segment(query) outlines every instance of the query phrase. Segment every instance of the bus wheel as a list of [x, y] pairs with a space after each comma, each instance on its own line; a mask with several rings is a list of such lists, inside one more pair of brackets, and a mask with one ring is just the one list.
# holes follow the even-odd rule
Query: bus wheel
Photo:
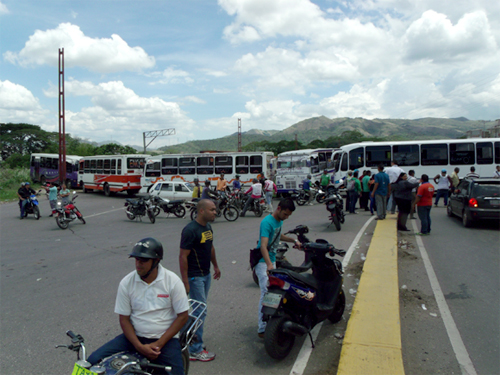
[[111, 194], [111, 193], [110, 189], [109, 184], [106, 183], [103, 188], [105, 196], [109, 197]]
[[83, 192], [86, 193], [90, 192], [90, 189], [86, 188], [84, 184], [83, 185], [83, 181], [81, 185], [82, 186]]

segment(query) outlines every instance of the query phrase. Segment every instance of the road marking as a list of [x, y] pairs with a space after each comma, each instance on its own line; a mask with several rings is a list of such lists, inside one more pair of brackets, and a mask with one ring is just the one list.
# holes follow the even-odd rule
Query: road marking
[[[306, 337], [292, 369], [289, 375], [302, 375], [304, 372], [313, 349], [310, 343], [309, 337]], [[361, 237], [370, 223], [374, 220], [375, 216], [373, 216], [367, 221], [358, 233], [352, 243], [345, 255], [342, 264], [344, 269], [346, 268], [353, 253]], [[322, 326], [323, 322], [321, 322], [315, 326], [311, 332], [314, 342], [317, 337]]]
[[120, 210], [122, 210], [125, 208], [123, 207], [121, 208], [119, 208], [103, 212], [91, 215], [85, 216], [85, 218], [88, 218], [97, 216], [112, 212]]
[[[422, 238], [420, 236], [416, 236], [416, 240], [425, 266], [432, 289], [448, 335], [463, 375], [477, 375], [476, 371], [464, 344], [459, 331], [455, 323], [448, 306], [434, 270], [427, 252], [423, 244]], [[418, 229], [415, 221], [412, 221], [412, 225], [415, 232], [419, 230]]]

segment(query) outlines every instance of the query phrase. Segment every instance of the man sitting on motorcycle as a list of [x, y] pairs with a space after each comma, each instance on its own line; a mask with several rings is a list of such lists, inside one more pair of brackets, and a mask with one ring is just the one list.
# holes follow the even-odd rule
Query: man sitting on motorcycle
[[253, 182], [252, 186], [250, 188], [245, 194], [247, 195], [251, 193], [251, 195], [246, 202], [240, 216], [244, 218], [246, 211], [250, 208], [253, 203], [255, 199], [260, 199], [262, 195], [262, 185], [255, 177], [252, 182]]
[[188, 320], [188, 313], [189, 305], [184, 285], [179, 277], [159, 264], [163, 256], [163, 248], [161, 243], [153, 238], [145, 238], [136, 243], [128, 257], [134, 257], [136, 270], [130, 273], [122, 279], [119, 286], [115, 306], [115, 313], [119, 314], [119, 320], [123, 333], [102, 346], [89, 356], [88, 360], [93, 366], [104, 358], [122, 351], [138, 352], [156, 364], [172, 367], [172, 374], [184, 374], [180, 342], [177, 337], [180, 330]]
[[19, 188], [17, 193], [19, 198], [20, 212], [20, 220], [24, 219], [25, 213], [25, 207], [28, 202], [31, 195], [36, 193], [30, 186], [30, 182], [25, 182], [27, 183], [22, 183], [20, 188]]

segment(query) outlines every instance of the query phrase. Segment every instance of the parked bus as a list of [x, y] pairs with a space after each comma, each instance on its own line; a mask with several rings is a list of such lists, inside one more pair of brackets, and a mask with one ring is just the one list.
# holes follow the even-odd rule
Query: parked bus
[[277, 158], [276, 183], [279, 194], [286, 194], [302, 188], [302, 181], [309, 175], [311, 175], [311, 180], [314, 184], [319, 181], [325, 169], [332, 174], [336, 157], [340, 157], [339, 149], [327, 148], [325, 149], [306, 149], [286, 152], [279, 154]]
[[240, 175], [240, 180], [242, 184], [250, 185], [252, 179], [262, 175], [270, 178], [271, 170], [271, 161], [273, 157], [273, 152], [266, 152], [257, 151], [253, 152], [235, 152], [213, 153], [181, 154], [168, 154], [151, 157], [147, 159], [141, 186], [146, 190], [156, 182], [161, 180], [172, 181], [176, 180], [189, 182], [193, 182], [194, 178], [198, 178], [201, 183], [206, 180], [217, 180], [220, 174], [223, 172], [227, 181], [231, 183], [236, 174]]
[[126, 192], [130, 195], [138, 193], [141, 187], [141, 178], [144, 170], [145, 160], [150, 155], [136, 154], [128, 154], [124, 155], [110, 155], [90, 156], [84, 157], [80, 160], [79, 177], [80, 184], [85, 193], [94, 190], [103, 190], [106, 196], [119, 192]]
[[495, 166], [500, 164], [500, 138], [473, 138], [469, 139], [461, 139], [385, 142], [363, 142], [341, 146], [341, 156], [333, 167], [338, 171], [335, 179], [340, 179], [346, 176], [348, 170], [358, 169], [361, 175], [363, 171], [368, 169], [375, 173], [379, 164], [389, 167], [393, 159], [404, 171], [415, 170], [415, 176], [419, 177], [423, 174], [428, 174], [431, 183], [433, 178], [445, 168], [450, 175], [456, 166], [460, 168], [459, 176], [463, 177], [470, 172], [470, 167], [474, 166], [478, 174], [482, 177], [493, 177]]
[[[31, 153], [30, 170], [30, 176], [33, 182], [40, 182], [44, 184], [47, 182], [60, 182], [59, 173], [59, 154], [39, 153]], [[66, 177], [64, 181], [68, 188], [72, 187], [74, 188], [79, 186], [78, 181], [78, 171], [80, 156], [70, 155], [66, 155]]]

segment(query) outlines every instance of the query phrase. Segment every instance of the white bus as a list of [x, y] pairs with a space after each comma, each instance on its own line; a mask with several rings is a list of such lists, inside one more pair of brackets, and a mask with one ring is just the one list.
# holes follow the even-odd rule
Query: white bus
[[284, 152], [277, 156], [276, 183], [279, 194], [290, 193], [302, 188], [302, 182], [310, 173], [312, 182], [315, 183], [320, 180], [322, 174], [325, 169], [332, 174], [336, 158], [340, 156], [339, 149], [326, 148], [322, 149], [307, 149]]
[[181, 181], [192, 182], [197, 177], [201, 183], [206, 180], [217, 180], [220, 174], [223, 172], [227, 181], [231, 183], [236, 174], [240, 175], [240, 180], [242, 184], [250, 185], [253, 178], [257, 178], [262, 175], [270, 178], [271, 170], [271, 160], [273, 157], [273, 152], [254, 151], [256, 152], [235, 152], [213, 153], [181, 154], [168, 154], [149, 157], [146, 162], [143, 178], [141, 180], [142, 187], [146, 190], [157, 181]]
[[450, 175], [456, 166], [460, 168], [459, 176], [463, 177], [470, 172], [470, 167], [474, 166], [478, 174], [482, 177], [493, 177], [495, 166], [500, 164], [500, 138], [473, 138], [469, 139], [460, 139], [384, 142], [363, 142], [341, 146], [341, 156], [334, 167], [337, 171], [336, 179], [340, 179], [346, 176], [348, 170], [358, 169], [361, 177], [363, 170], [370, 170], [375, 174], [379, 164], [389, 167], [393, 159], [406, 173], [410, 170], [415, 170], [415, 177], [419, 177], [423, 174], [428, 174], [431, 183], [433, 178], [445, 168]]
[[134, 154], [127, 154], [123, 155], [104, 155], [83, 157], [80, 161], [79, 176], [80, 185], [85, 193], [94, 190], [99, 190], [103, 191], [107, 197], [113, 193], [125, 191], [130, 195], [138, 193], [141, 188], [141, 179], [145, 164], [145, 159], [150, 155]]

